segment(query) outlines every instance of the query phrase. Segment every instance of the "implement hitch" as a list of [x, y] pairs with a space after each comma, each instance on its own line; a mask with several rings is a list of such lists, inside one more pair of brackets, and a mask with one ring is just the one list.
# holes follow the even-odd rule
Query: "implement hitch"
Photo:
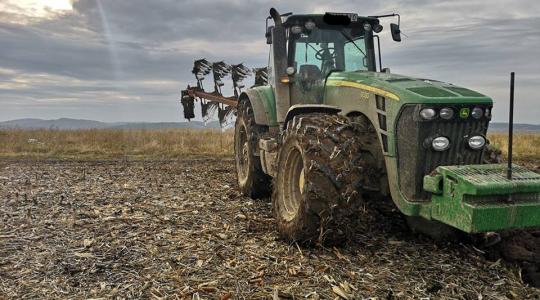
[[432, 193], [431, 212], [431, 218], [442, 222], [469, 233], [497, 231], [513, 228], [534, 227], [540, 227], [540, 175], [519, 166], [512, 165], [513, 175], [512, 179], [508, 179], [506, 165], [500, 164], [491, 164], [489, 165], [448, 166], [438, 167], [434, 173], [424, 177], [424, 189]]

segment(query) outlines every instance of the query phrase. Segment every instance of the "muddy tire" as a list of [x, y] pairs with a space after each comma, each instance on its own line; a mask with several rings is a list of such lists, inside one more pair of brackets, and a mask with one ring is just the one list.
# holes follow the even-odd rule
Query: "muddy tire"
[[288, 123], [278, 155], [278, 172], [274, 182], [274, 189], [272, 198], [273, 210], [279, 233], [284, 240], [304, 243], [337, 244], [346, 240], [352, 232], [362, 200], [362, 196], [359, 187], [362, 175], [359, 136], [356, 126], [342, 116], [313, 113], [297, 116]]
[[253, 110], [248, 100], [241, 100], [238, 106], [238, 113], [235, 125], [235, 129], [234, 148], [238, 183], [241, 193], [254, 199], [258, 198], [269, 197], [271, 190], [271, 178], [262, 171], [261, 163], [258, 155], [256, 155], [258, 138], [267, 131], [267, 126], [256, 125], [254, 117]]

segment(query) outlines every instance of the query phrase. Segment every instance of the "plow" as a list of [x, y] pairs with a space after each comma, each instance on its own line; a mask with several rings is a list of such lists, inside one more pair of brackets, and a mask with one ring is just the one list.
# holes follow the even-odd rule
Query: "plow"
[[[354, 224], [362, 222], [359, 212], [366, 198], [374, 194], [391, 198], [394, 206], [405, 216], [412, 229], [443, 240], [454, 233], [490, 234], [513, 228], [540, 228], [540, 175], [511, 163], [507, 165], [485, 161], [490, 156], [487, 132], [492, 116], [493, 102], [490, 97], [467, 88], [436, 80], [395, 74], [383, 65], [379, 33], [383, 31], [381, 18], [397, 18], [397, 23], [390, 24], [390, 35], [395, 42], [401, 42], [400, 16], [396, 14], [376, 16], [360, 16], [355, 13], [281, 14], [271, 8], [264, 36], [269, 47], [269, 65], [264, 68], [250, 69], [242, 64], [232, 65], [200, 59], [195, 61], [193, 71], [198, 84], [186, 88], [181, 94], [184, 117], [189, 120], [195, 118], [195, 106], [199, 104], [203, 119], [216, 112], [222, 125], [231, 116], [236, 116], [234, 146], [238, 188], [243, 194], [252, 198], [270, 198], [278, 231], [285, 240], [306, 243], [341, 243], [349, 237]], [[214, 86], [206, 89], [203, 82], [211, 74]], [[250, 76], [255, 76], [254, 85], [246, 88], [244, 81]], [[512, 103], [509, 115], [513, 119], [513, 78], [512, 74]], [[232, 85], [225, 87], [224, 78], [231, 76]], [[224, 89], [232, 90], [231, 96], [224, 96]]]
[[[203, 58], [195, 60], [192, 73], [195, 77], [197, 84], [193, 87], [189, 86], [181, 92], [181, 103], [183, 108], [184, 118], [188, 120], [195, 118], [195, 107], [196, 103], [200, 104], [201, 115], [203, 119], [207, 119], [217, 112], [219, 121], [222, 127], [230, 116], [235, 114], [239, 97], [245, 87], [244, 80], [254, 74], [255, 80], [253, 87], [266, 85], [268, 81], [267, 69], [266, 67], [250, 69], [243, 64], [229, 65], [222, 61], [212, 63]], [[225, 97], [221, 88], [225, 87], [224, 79], [229, 76], [232, 80], [233, 96]], [[213, 91], [209, 92], [204, 90], [204, 79], [211, 74], [213, 81]]]

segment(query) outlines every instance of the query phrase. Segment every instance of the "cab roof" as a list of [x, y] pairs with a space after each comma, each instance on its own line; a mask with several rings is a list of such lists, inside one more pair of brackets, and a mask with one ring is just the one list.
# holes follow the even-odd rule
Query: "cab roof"
[[298, 24], [302, 24], [310, 20], [314, 21], [318, 25], [325, 25], [332, 26], [332, 25], [357, 27], [362, 25], [367, 22], [372, 25], [379, 24], [379, 19], [373, 17], [369, 17], [359, 16], [354, 13], [328, 13], [323, 14], [304, 14], [292, 15], [288, 16], [284, 22], [284, 25], [287, 27], [292, 26]]

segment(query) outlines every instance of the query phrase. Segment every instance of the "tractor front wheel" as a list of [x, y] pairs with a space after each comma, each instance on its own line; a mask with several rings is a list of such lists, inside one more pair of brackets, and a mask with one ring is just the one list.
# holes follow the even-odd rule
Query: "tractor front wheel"
[[358, 217], [359, 207], [362, 201], [362, 196], [359, 190], [362, 175], [360, 143], [356, 126], [344, 117], [317, 113], [296, 116], [288, 123], [278, 155], [278, 172], [274, 182], [274, 190], [272, 198], [273, 209], [279, 233], [285, 240], [306, 243], [336, 244], [344, 241], [352, 231], [353, 225]]

